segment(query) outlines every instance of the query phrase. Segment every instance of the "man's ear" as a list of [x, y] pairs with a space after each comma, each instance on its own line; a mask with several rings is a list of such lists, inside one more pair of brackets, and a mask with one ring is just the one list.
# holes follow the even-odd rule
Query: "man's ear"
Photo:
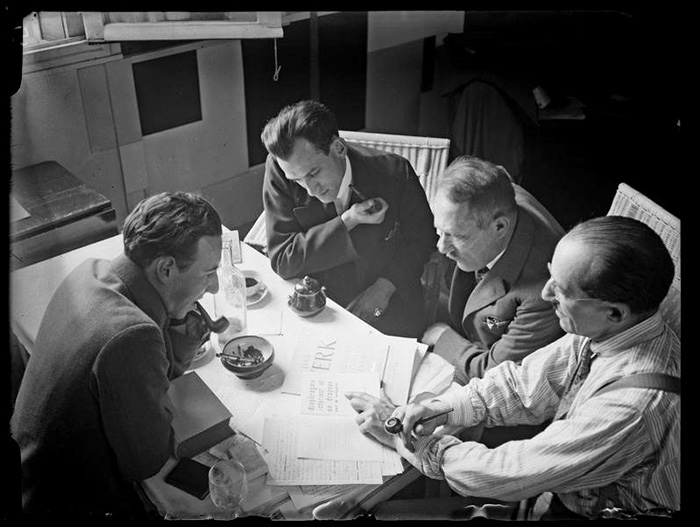
[[153, 263], [156, 279], [163, 284], [169, 284], [177, 275], [177, 265], [174, 257], [167, 255], [156, 258]]
[[332, 141], [330, 147], [330, 151], [343, 158], [347, 152], [347, 145], [343, 139], [338, 136]]
[[618, 324], [622, 322], [626, 322], [631, 316], [631, 312], [629, 308], [626, 304], [622, 303], [612, 303], [608, 309], [607, 317], [610, 322]]
[[509, 231], [511, 221], [509, 217], [502, 214], [497, 216], [494, 220], [494, 226], [497, 236], [501, 237], [506, 235]]

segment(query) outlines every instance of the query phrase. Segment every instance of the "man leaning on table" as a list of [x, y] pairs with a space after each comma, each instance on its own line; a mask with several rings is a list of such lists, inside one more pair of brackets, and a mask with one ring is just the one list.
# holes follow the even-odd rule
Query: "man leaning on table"
[[418, 338], [426, 327], [420, 278], [425, 264], [434, 250], [437, 237], [433, 225], [433, 218], [423, 189], [410, 163], [401, 156], [347, 143], [340, 135], [334, 114], [318, 101], [301, 101], [282, 110], [265, 125], [261, 138], [268, 152], [263, 187], [263, 197], [270, 263], [274, 271], [286, 279], [311, 275], [325, 285], [328, 296], [362, 319], [386, 334]]
[[[453, 490], [464, 496], [498, 499], [507, 502], [519, 500], [520, 511], [531, 517], [593, 518], [604, 509], [611, 513], [615, 507], [629, 514], [680, 511], [680, 341], [657, 311], [674, 278], [674, 264], [660, 237], [641, 221], [615, 216], [596, 218], [577, 225], [558, 243], [551, 262], [551, 275], [542, 292], [543, 298], [553, 304], [562, 329], [568, 334], [530, 355], [520, 365], [508, 360], [487, 371], [483, 378], [418, 403], [391, 410], [388, 405], [361, 393], [348, 393], [362, 430], [392, 447], [429, 478], [444, 479]], [[535, 438], [510, 442], [493, 449], [444, 434], [451, 427], [484, 423], [488, 426], [554, 421]], [[599, 389], [623, 377], [628, 382], [638, 372], [670, 375], [677, 382], [675, 388], [656, 389], [639, 383], [597, 394]], [[394, 415], [404, 422], [400, 435], [389, 435], [383, 429], [384, 418]], [[417, 420], [451, 408], [453, 412], [412, 429]], [[518, 503], [502, 504], [490, 510], [509, 510], [515, 515]], [[448, 425], [436, 434], [436, 426]]]
[[23, 512], [31, 513], [111, 515], [139, 518], [145, 511], [133, 485], [157, 473], [172, 453], [171, 415], [167, 393], [170, 381], [183, 374], [209, 333], [199, 314], [193, 311], [195, 302], [205, 294], [218, 292], [217, 268], [221, 258], [221, 219], [213, 207], [199, 195], [177, 192], [157, 194], [140, 202], [125, 220], [123, 231], [124, 253], [113, 260], [88, 259], [71, 272], [59, 287], [47, 307], [19, 391], [11, 424], [12, 435], [19, 445], [21, 454]]
[[506, 171], [501, 167], [475, 157], [461, 156], [453, 161], [440, 177], [433, 208], [439, 238], [438, 247], [440, 252], [456, 263], [451, 284], [448, 305], [450, 324], [439, 322], [425, 330], [422, 341], [432, 347], [433, 351], [455, 366], [455, 382], [465, 384], [472, 378], [481, 378], [487, 370], [507, 360], [518, 362], [530, 353], [555, 340], [563, 334], [551, 305], [540, 297], [540, 292], [548, 277], [546, 265], [564, 231], [558, 223], [533, 196], [512, 183]]

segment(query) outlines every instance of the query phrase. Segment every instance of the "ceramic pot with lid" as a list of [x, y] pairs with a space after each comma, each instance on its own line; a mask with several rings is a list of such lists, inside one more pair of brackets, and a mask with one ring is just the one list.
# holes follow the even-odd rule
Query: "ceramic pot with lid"
[[309, 276], [306, 276], [296, 283], [293, 294], [288, 297], [288, 305], [298, 316], [306, 317], [314, 315], [320, 312], [326, 306], [326, 300], [325, 287], [321, 285], [319, 281]]

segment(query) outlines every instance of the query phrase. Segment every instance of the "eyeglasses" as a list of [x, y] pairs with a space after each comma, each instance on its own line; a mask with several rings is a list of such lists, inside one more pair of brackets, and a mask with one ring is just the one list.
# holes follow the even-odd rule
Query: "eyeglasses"
[[547, 266], [550, 276], [550, 281], [552, 290], [555, 297], [559, 302], [561, 298], [565, 298], [570, 301], [589, 302], [594, 301], [601, 302], [605, 301], [601, 299], [591, 298], [575, 298], [569, 297], [561, 291], [560, 287], [552, 277], [551, 266], [551, 262], [547, 262]]

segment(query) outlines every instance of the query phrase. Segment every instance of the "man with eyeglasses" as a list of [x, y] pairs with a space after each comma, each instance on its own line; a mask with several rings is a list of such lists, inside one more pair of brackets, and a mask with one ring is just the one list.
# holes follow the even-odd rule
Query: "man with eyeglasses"
[[[426, 476], [445, 481], [458, 495], [483, 498], [451, 514], [473, 515], [476, 507], [481, 513], [490, 510], [514, 519], [621, 517], [639, 515], [672, 516], [680, 507], [680, 340], [658, 312], [674, 278], [674, 264], [661, 238], [646, 224], [627, 217], [609, 216], [589, 220], [574, 227], [557, 245], [549, 267], [551, 275], [542, 291], [542, 298], [552, 304], [565, 336], [526, 357], [520, 365], [508, 360], [486, 372], [483, 378], [415, 404], [399, 407], [389, 413], [386, 404], [355, 391], [347, 395], [356, 411], [361, 430], [395, 449]], [[553, 421], [539, 434], [527, 440], [509, 442], [493, 449], [448, 435], [451, 430], [483, 423], [488, 427]], [[398, 435], [387, 434], [382, 425], [387, 417], [398, 417], [404, 425]], [[424, 424], [416, 424], [419, 419], [433, 416], [448, 409], [454, 411]], [[484, 504], [500, 500], [488, 510]]]

